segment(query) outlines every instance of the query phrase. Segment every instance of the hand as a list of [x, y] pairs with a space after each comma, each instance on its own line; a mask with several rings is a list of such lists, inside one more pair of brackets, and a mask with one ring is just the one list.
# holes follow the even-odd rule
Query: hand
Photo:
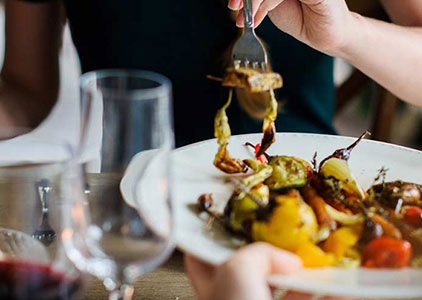
[[[267, 277], [272, 274], [288, 274], [300, 270], [302, 266], [301, 260], [293, 254], [279, 249], [264, 243], [256, 243], [247, 246], [241, 249], [228, 261], [222, 265], [217, 267], [208, 265], [188, 255], [185, 256], [185, 264], [188, 275], [192, 282], [197, 294], [199, 300], [211, 300], [215, 299], [224, 300], [254, 300], [258, 299], [265, 300], [273, 300], [271, 288], [268, 286]], [[295, 293], [287, 295], [287, 299], [305, 300], [310, 296]]]
[[[291, 35], [297, 39], [320, 51], [324, 52], [331, 55], [341, 56], [342, 49], [346, 48], [352, 41], [357, 15], [350, 12], [344, 0], [253, 0], [252, 4], [255, 26], [259, 25], [265, 17], [268, 14], [273, 23], [281, 30]], [[240, 10], [243, 6], [243, 0], [229, 0], [228, 7], [234, 10]], [[237, 25], [243, 27], [243, 11], [240, 11], [236, 21]]]

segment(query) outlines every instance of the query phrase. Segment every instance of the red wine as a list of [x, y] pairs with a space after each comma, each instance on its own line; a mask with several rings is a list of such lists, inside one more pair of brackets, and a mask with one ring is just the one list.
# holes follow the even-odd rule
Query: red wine
[[71, 280], [66, 278], [65, 274], [55, 271], [49, 266], [14, 260], [7, 260], [5, 261], [0, 261], [0, 299], [21, 300], [59, 300], [70, 299], [81, 288], [81, 282], [78, 280]]

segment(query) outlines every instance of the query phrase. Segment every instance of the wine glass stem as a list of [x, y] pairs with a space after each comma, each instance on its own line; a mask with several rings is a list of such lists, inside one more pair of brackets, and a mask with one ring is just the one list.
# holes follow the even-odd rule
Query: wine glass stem
[[134, 292], [134, 286], [129, 284], [121, 284], [120, 287], [119, 287], [110, 293], [109, 300], [131, 300], [133, 296]]

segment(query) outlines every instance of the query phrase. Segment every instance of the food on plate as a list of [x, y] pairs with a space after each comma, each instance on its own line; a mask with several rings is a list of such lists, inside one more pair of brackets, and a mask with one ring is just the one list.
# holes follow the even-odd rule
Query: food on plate
[[266, 151], [260, 152], [260, 145], [253, 146], [255, 158], [243, 160], [245, 174], [241, 176], [230, 176], [229, 181], [233, 183], [234, 190], [222, 213], [211, 212], [212, 204], [211, 195], [200, 196], [200, 208], [222, 222], [229, 231], [249, 242], [256, 241], [264, 241], [294, 253], [300, 257], [306, 267], [325, 267], [323, 266], [384, 268], [422, 267], [422, 216], [421, 185], [401, 181], [385, 182], [386, 170], [382, 168], [374, 183], [366, 192], [361, 186], [350, 170], [348, 162], [353, 150], [367, 133], [365, 133], [349, 147], [337, 150], [317, 164], [315, 158], [312, 164], [300, 158], [286, 155], [269, 155]]
[[[242, 160], [231, 157], [227, 148], [229, 139], [231, 135], [231, 131], [227, 117], [226, 110], [231, 103], [233, 91], [230, 88], [228, 100], [217, 113], [214, 120], [214, 136], [217, 138], [218, 150], [214, 160], [214, 165], [222, 171], [229, 174], [242, 173], [246, 171], [246, 167]], [[263, 156], [265, 151], [275, 142], [275, 122], [277, 114], [277, 110], [278, 104], [273, 91], [271, 89], [270, 94], [270, 102], [265, 115], [263, 123], [263, 136], [261, 144], [255, 146], [256, 157], [262, 162], [264, 162], [265, 156]]]
[[422, 200], [421, 196], [422, 192], [422, 186], [417, 184], [410, 183], [399, 181], [395, 181], [393, 182], [380, 184], [372, 186], [371, 192], [372, 192], [370, 200], [375, 200], [381, 202], [388, 207], [392, 209], [399, 209], [404, 206], [414, 206], [418, 207], [422, 206]]
[[412, 254], [412, 248], [411, 244], [407, 241], [393, 238], [389, 237], [378, 237], [370, 242], [363, 248], [362, 253], [362, 260], [363, 266], [370, 268], [400, 268], [404, 267], [409, 266], [410, 261]]
[[264, 153], [275, 141], [275, 135], [276, 131], [275, 126], [275, 122], [277, 115], [278, 104], [273, 90], [270, 90], [270, 102], [268, 106], [264, 117], [263, 124], [263, 137], [260, 146], [256, 155], [258, 157]]
[[[270, 99], [263, 121], [263, 137], [260, 145], [256, 145], [256, 157], [262, 159], [263, 154], [275, 141], [275, 121], [277, 116], [278, 104], [273, 90], [282, 87], [283, 82], [280, 74], [259, 69], [236, 67], [231, 67], [226, 70], [224, 78], [222, 80], [222, 85], [230, 87], [228, 100], [217, 113], [214, 120], [214, 135], [217, 139], [219, 147], [214, 160], [214, 165], [223, 172], [230, 174], [246, 172], [246, 168], [241, 160], [231, 157], [227, 148], [231, 132], [226, 111], [231, 103], [233, 91], [233, 87], [247, 88], [249, 92], [265, 92], [269, 93]], [[208, 78], [215, 79], [213, 76]]]
[[278, 73], [267, 71], [263, 71], [259, 69], [250, 68], [234, 67], [229, 67], [226, 71], [224, 76], [222, 80], [222, 85], [228, 87], [234, 87], [247, 88], [250, 92], [254, 93], [267, 91], [277, 89], [282, 87], [283, 83], [282, 77]]
[[266, 215], [259, 215], [252, 221], [250, 237], [255, 241], [264, 241], [279, 247], [293, 252], [299, 249], [301, 245], [311, 242], [317, 233], [318, 227], [315, 215], [312, 209], [304, 202], [299, 193], [295, 197], [283, 195], [276, 195], [275, 202]]

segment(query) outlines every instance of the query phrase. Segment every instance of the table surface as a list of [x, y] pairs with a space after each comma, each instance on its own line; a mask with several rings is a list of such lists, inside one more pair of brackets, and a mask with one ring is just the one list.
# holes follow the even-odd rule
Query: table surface
[[[180, 252], [176, 251], [167, 263], [154, 271], [141, 277], [135, 284], [135, 293], [133, 299], [154, 300], [160, 299], [161, 300], [184, 300], [195, 299], [195, 297], [189, 281], [184, 271], [183, 260], [183, 256]], [[87, 291], [83, 299], [107, 299], [107, 293], [100, 281], [92, 278], [88, 284]]]
[[[135, 290], [134, 299], [153, 299], [184, 300], [195, 299], [195, 295], [184, 270], [183, 257], [182, 253], [175, 251], [169, 260], [159, 268], [141, 277], [135, 284]], [[34, 230], [32, 226], [28, 225], [30, 222], [22, 221], [22, 218], [10, 217], [20, 215], [25, 216], [24, 212], [28, 210], [37, 212], [41, 210], [34, 182], [23, 183], [15, 178], [11, 180], [4, 178], [0, 173], [0, 226], [24, 231], [30, 234]], [[87, 179], [91, 189], [91, 193], [90, 197], [95, 197], [110, 186], [110, 181], [116, 179], [109, 176], [100, 174], [90, 174]], [[82, 299], [108, 299], [108, 294], [100, 281], [90, 276]], [[37, 223], [40, 217], [38, 214], [34, 214], [35, 223]], [[50, 213], [50, 219], [53, 217]]]

